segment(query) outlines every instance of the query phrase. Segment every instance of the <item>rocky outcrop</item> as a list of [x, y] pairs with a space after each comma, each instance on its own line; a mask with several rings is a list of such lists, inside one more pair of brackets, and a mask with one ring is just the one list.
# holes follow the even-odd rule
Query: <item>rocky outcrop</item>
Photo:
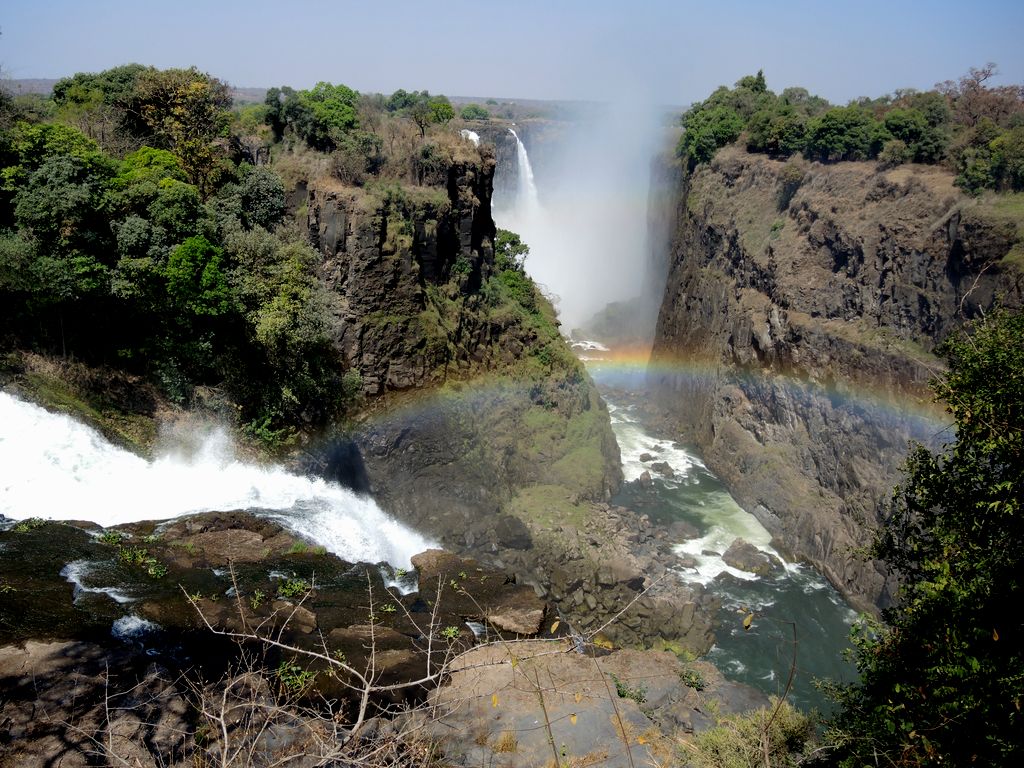
[[[477, 347], [489, 340], [479, 335], [480, 328], [466, 329], [462, 323], [478, 308], [480, 287], [493, 268], [494, 225], [490, 211], [494, 161], [487, 146], [477, 149], [465, 141], [447, 167], [445, 184], [437, 187], [387, 187], [377, 192], [341, 186], [329, 179], [314, 183], [308, 191], [307, 220], [310, 239], [321, 255], [320, 275], [335, 301], [335, 326], [331, 334], [346, 366], [360, 373], [363, 391], [370, 396], [443, 380], [446, 365], [468, 366], [471, 360], [480, 361]], [[462, 301], [457, 317], [443, 319], [429, 293], [451, 283], [449, 301]]]
[[557, 754], [558, 763], [625, 767], [663, 761], [678, 749], [676, 737], [712, 726], [711, 712], [721, 715], [767, 705], [767, 700], [753, 689], [725, 681], [712, 665], [702, 662], [684, 663], [671, 653], [650, 651], [618, 651], [609, 655], [577, 652], [571, 643], [534, 641], [514, 646], [491, 645], [472, 650], [457, 661], [447, 684], [434, 692], [430, 700], [436, 719], [424, 726], [440, 739], [447, 760], [454, 765], [481, 765], [536, 766], [551, 762]]
[[933, 444], [944, 439], [941, 414], [931, 406], [927, 382], [942, 365], [933, 353], [940, 339], [999, 300], [1011, 305], [1021, 303], [1022, 277], [1011, 256], [1018, 232], [990, 201], [968, 200], [954, 188], [951, 174], [937, 167], [907, 166], [883, 172], [871, 163], [810, 164], [776, 161], [731, 147], [682, 181], [649, 378], [670, 422], [700, 448], [709, 467], [725, 481], [739, 502], [766, 524], [784, 550], [814, 563], [841, 591], [862, 607], [888, 600], [883, 567], [856, 559], [851, 550], [868, 542], [881, 505], [896, 485], [908, 438]]

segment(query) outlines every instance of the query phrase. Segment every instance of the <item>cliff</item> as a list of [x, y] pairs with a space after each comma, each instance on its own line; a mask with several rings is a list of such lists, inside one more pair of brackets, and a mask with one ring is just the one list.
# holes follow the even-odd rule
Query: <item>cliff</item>
[[1014, 197], [966, 198], [954, 187], [950, 173], [932, 166], [906, 166], [882, 172], [874, 163], [807, 164], [800, 161], [781, 162], [732, 147], [681, 180], [649, 378], [671, 422], [701, 450], [708, 465], [794, 556], [811, 562], [857, 605], [864, 607], [888, 601], [883, 565], [858, 560], [850, 550], [868, 543], [882, 506], [900, 479], [899, 467], [910, 439], [933, 444], [948, 439], [941, 413], [931, 405], [927, 382], [941, 366], [934, 349], [946, 335], [997, 302], [1021, 304], [1020, 239]]
[[[306, 466], [371, 493], [385, 508], [438, 540], [444, 547], [506, 567], [557, 603], [565, 615], [586, 626], [617, 611], [662, 572], [672, 553], [647, 522], [628, 510], [612, 509], [605, 504], [621, 483], [619, 453], [605, 406], [587, 373], [559, 333], [553, 307], [521, 272], [496, 260], [490, 206], [494, 165], [493, 148], [462, 142], [454, 149], [444, 184], [433, 187], [350, 188], [324, 182], [311, 184], [306, 202], [309, 237], [321, 254], [321, 277], [335, 299], [335, 343], [347, 366], [358, 372], [367, 401], [352, 425], [312, 451]], [[702, 596], [676, 586], [641, 600], [642, 617], [607, 631], [618, 642], [641, 643], [663, 636], [703, 652], [711, 643], [708, 605], [697, 610]]]

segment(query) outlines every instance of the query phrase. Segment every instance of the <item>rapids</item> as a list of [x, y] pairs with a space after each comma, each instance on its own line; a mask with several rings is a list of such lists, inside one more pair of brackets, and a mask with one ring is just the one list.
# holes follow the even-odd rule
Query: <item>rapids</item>
[[212, 428], [188, 446], [166, 446], [151, 462], [112, 444], [96, 431], [64, 415], [54, 414], [0, 391], [0, 515], [15, 519], [36, 518], [90, 520], [106, 527], [140, 520], [163, 520], [191, 513], [244, 509], [274, 519], [298, 535], [313, 541], [347, 561], [382, 562], [407, 568], [413, 555], [430, 547], [432, 542], [385, 514], [371, 498], [358, 495], [335, 483], [296, 474], [278, 466], [249, 463], [237, 459], [226, 431]]

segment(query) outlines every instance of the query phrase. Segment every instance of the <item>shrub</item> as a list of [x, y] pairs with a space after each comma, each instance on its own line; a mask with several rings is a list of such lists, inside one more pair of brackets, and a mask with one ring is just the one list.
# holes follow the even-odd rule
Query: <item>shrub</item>
[[876, 156], [887, 136], [885, 130], [869, 113], [857, 106], [849, 106], [831, 109], [809, 123], [806, 150], [809, 157], [823, 161], [862, 160]]
[[1024, 511], [1021, 504], [1024, 481], [1024, 313], [995, 312], [976, 326], [972, 337], [955, 337], [944, 346], [950, 371], [932, 383], [955, 423], [955, 441], [935, 454], [921, 445], [913, 449], [906, 463], [906, 480], [896, 493], [870, 555], [886, 562], [899, 578], [898, 603], [883, 613], [886, 625], [862, 624], [855, 633], [855, 658], [861, 678], [858, 683], [837, 689], [842, 709], [831, 724], [840, 744], [839, 765], [1017, 765], [1024, 756], [1024, 722], [1020, 696], [1024, 655], [1024, 620], [1018, 608], [1024, 597], [1024, 551], [1017, 545], [1024, 537]]

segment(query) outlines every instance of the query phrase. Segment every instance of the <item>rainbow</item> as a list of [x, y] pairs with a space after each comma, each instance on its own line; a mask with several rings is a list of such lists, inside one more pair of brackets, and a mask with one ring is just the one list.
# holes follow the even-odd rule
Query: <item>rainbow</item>
[[[681, 397], [723, 380], [741, 385], [748, 391], [757, 390], [781, 392], [795, 399], [825, 398], [834, 410], [843, 411], [879, 427], [903, 430], [914, 439], [926, 443], [953, 439], [951, 421], [941, 404], [937, 403], [923, 382], [912, 382], [901, 387], [885, 380], [843, 379], [820, 382], [785, 373], [729, 367], [707, 357], [657, 354], [652, 360], [651, 345], [634, 345], [615, 348], [577, 350], [592, 379], [614, 399], [614, 390], [625, 390], [633, 393], [665, 388], [680, 392]], [[466, 407], [485, 418], [487, 411], [501, 403], [530, 393], [536, 382], [527, 378], [518, 378], [504, 370], [445, 382], [437, 387], [397, 392], [391, 391], [377, 397], [359, 422], [366, 427], [409, 425]]]
[[661, 351], [653, 355], [650, 345], [634, 345], [610, 350], [587, 350], [581, 355], [591, 375], [601, 386], [632, 390], [670, 389], [683, 393], [705, 388], [716, 382], [727, 381], [742, 385], [748, 390], [770, 388], [783, 391], [796, 398], [817, 397], [827, 399], [833, 408], [858, 414], [867, 420], [885, 426], [902, 427], [919, 440], [930, 442], [945, 434], [951, 438], [951, 420], [942, 405], [936, 401], [924, 381], [897, 383], [890, 380], [861, 377], [856, 379], [834, 378], [827, 381], [817, 381], [794, 374], [764, 369], [730, 367], [709, 356], [668, 354]]

